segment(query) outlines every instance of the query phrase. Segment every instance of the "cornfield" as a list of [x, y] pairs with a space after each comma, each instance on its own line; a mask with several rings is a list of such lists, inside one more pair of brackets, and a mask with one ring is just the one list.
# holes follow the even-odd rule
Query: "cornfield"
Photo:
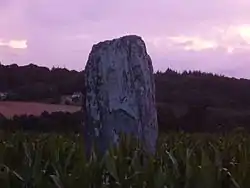
[[94, 150], [93, 151], [90, 158], [86, 158], [84, 152], [84, 143], [82, 137], [78, 135], [38, 134], [32, 133], [1, 133], [0, 152], [0, 188], [7, 188], [106, 188], [110, 187], [123, 188], [249, 188], [250, 184], [250, 135], [241, 131], [237, 131], [223, 135], [215, 134], [205, 134], [169, 133], [160, 135], [157, 146], [157, 153], [153, 156], [145, 154], [141, 148], [140, 143], [132, 138], [122, 137], [120, 145], [111, 147], [104, 156], [98, 156]]

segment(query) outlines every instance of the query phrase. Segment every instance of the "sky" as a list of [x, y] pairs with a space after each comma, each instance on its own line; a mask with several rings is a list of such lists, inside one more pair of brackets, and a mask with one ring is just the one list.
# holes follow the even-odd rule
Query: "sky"
[[93, 45], [101, 41], [115, 38], [130, 34], [141, 36], [146, 44], [148, 52], [152, 59], [155, 72], [159, 70], [164, 71], [169, 68], [179, 71], [188, 70], [199, 70], [234, 77], [250, 79], [250, 0], [212, 0], [208, 1], [194, 0], [99, 0], [75, 0], [71, 1], [65, 0], [0, 0], [0, 61], [4, 64], [10, 64], [15, 63], [19, 65], [34, 64], [50, 67], [64, 67], [70, 69], [83, 70], [87, 61], [89, 53]]

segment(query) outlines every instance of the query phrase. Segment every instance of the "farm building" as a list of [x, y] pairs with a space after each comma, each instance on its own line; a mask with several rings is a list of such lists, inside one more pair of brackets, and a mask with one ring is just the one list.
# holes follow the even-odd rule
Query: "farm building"
[[82, 105], [82, 100], [83, 94], [80, 92], [75, 92], [71, 95], [66, 95], [61, 97], [61, 102], [62, 104], [71, 105], [75, 105], [79, 106]]
[[4, 92], [0, 92], [0, 100], [6, 100], [6, 99], [8, 95], [8, 93]]

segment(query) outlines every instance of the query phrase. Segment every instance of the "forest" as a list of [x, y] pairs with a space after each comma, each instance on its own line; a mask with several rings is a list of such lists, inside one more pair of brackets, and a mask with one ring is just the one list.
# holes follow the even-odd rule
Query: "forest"
[[[185, 71], [181, 73], [167, 68], [166, 72], [155, 72], [156, 98], [159, 126], [162, 131], [180, 130], [192, 132], [211, 132], [231, 130], [237, 127], [243, 127], [247, 130], [250, 129], [250, 80], [231, 78], [210, 73], [205, 73], [198, 71]], [[51, 69], [31, 64], [24, 66], [13, 65], [0, 65], [0, 92], [7, 93], [7, 98], [4, 100], [17, 101], [34, 101], [52, 103], [59, 103], [60, 97], [64, 95], [69, 95], [75, 92], [80, 92], [84, 93], [84, 71], [71, 71], [64, 68], [53, 68]], [[33, 119], [26, 116], [31, 122]], [[72, 130], [74, 130], [74, 125], [71, 125]], [[59, 116], [50, 115], [54, 118]]]

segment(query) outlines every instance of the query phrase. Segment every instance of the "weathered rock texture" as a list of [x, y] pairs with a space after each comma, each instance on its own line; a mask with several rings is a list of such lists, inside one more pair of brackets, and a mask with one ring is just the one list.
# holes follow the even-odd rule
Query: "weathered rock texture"
[[101, 42], [93, 46], [86, 65], [85, 70], [86, 97], [85, 104], [86, 121], [85, 126], [86, 140], [87, 150], [89, 150], [94, 139], [100, 152], [104, 153], [110, 144], [118, 142], [118, 133], [132, 134], [141, 140], [146, 151], [154, 154], [156, 141], [158, 133], [157, 115], [155, 105], [155, 87], [153, 75], [153, 68], [151, 58], [147, 53], [145, 43], [140, 37], [133, 35], [129, 35], [117, 39]]

